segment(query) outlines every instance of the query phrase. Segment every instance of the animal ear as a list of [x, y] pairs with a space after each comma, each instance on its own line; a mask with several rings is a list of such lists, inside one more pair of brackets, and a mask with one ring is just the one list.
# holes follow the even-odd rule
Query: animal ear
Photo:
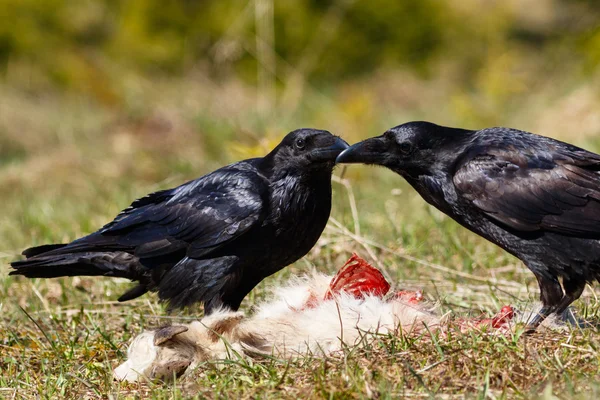
[[209, 330], [209, 335], [212, 340], [216, 342], [219, 338], [219, 335], [230, 332], [237, 326], [244, 317], [244, 314], [240, 312], [234, 313], [228, 313], [224, 315], [217, 315], [215, 319], [211, 318], [202, 321]]
[[155, 331], [154, 338], [154, 345], [159, 346], [171, 339], [175, 336], [181, 333], [188, 331], [188, 327], [181, 325], [173, 325], [169, 326], [162, 327]]

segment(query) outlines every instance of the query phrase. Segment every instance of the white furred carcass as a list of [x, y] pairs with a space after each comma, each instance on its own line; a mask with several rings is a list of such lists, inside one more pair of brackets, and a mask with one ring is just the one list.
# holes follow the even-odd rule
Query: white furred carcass
[[[390, 285], [379, 271], [354, 254], [334, 277], [316, 273], [309, 277], [294, 278], [285, 286], [274, 290], [272, 298], [259, 305], [257, 311], [251, 316], [228, 310], [218, 310], [198, 321], [186, 324], [168, 326], [152, 331], [146, 331], [135, 337], [128, 350], [128, 359], [114, 370], [114, 375], [117, 380], [136, 381], [146, 379], [168, 379], [192, 370], [202, 361], [261, 355], [272, 355], [283, 358], [310, 354], [317, 355], [328, 355], [359, 343], [370, 334], [421, 334], [426, 327], [432, 332], [443, 326], [443, 322], [422, 299], [422, 293], [408, 291], [389, 293]], [[470, 328], [483, 325], [501, 329], [512, 317], [512, 309], [508, 305], [493, 319], [477, 321]]]

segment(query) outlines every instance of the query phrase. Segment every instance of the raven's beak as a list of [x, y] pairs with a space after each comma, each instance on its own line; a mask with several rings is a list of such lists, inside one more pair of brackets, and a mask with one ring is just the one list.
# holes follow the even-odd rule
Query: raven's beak
[[312, 160], [330, 161], [334, 161], [339, 154], [343, 151], [349, 148], [349, 144], [341, 138], [336, 137], [335, 141], [332, 145], [328, 147], [320, 148], [312, 152]]
[[362, 141], [351, 146], [338, 155], [336, 159], [336, 163], [354, 163], [377, 164], [381, 164], [388, 148], [383, 137], [379, 136]]

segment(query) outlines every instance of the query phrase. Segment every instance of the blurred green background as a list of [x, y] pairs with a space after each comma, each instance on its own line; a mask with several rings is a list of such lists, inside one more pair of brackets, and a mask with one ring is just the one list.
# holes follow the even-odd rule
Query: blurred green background
[[[307, 126], [331, 130], [352, 142], [377, 134], [394, 125], [416, 119], [469, 128], [505, 125], [563, 139], [597, 150], [600, 131], [600, 6], [596, 0], [431, 0], [409, 1], [387, 0], [286, 1], [186, 0], [1, 0], [0, 9], [0, 192], [5, 210], [0, 217], [1, 252], [10, 259], [24, 246], [49, 241], [64, 241], [97, 228], [135, 198], [155, 189], [176, 185], [236, 159], [265, 154], [290, 130]], [[372, 233], [394, 241], [406, 227], [417, 226], [426, 206], [396, 176], [385, 171], [356, 166], [344, 173], [355, 185], [362, 218], [372, 225], [389, 227]], [[423, 224], [423, 236], [407, 234], [403, 242], [414, 240], [416, 245], [429, 237], [430, 224]]]

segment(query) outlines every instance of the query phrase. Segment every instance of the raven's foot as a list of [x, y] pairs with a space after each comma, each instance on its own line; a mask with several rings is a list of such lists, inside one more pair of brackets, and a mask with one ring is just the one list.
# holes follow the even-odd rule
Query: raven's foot
[[549, 306], [544, 306], [538, 311], [537, 311], [533, 318], [529, 320], [525, 328], [525, 334], [529, 335], [535, 332], [539, 326], [553, 311], [553, 307]]

